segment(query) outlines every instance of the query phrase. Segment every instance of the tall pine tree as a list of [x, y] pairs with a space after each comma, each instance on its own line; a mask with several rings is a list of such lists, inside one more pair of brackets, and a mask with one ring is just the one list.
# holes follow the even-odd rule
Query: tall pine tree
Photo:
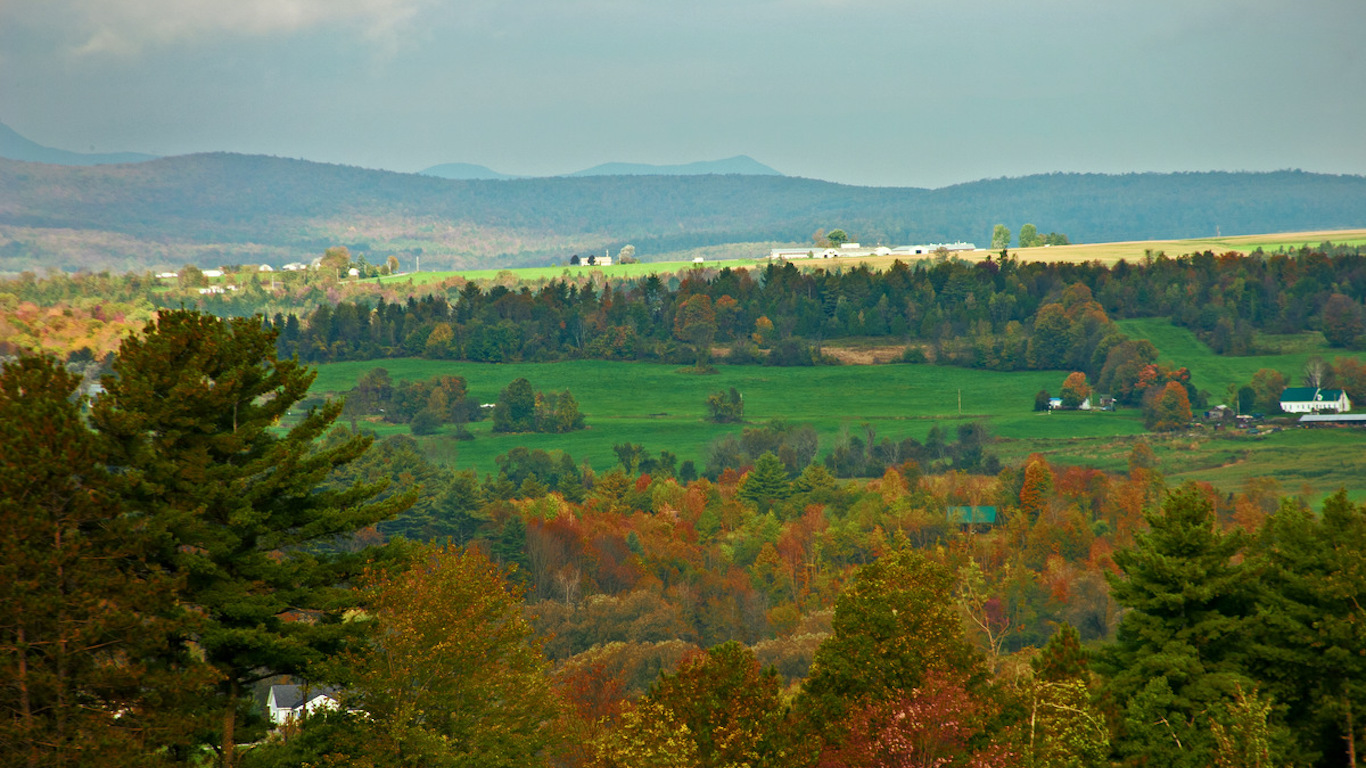
[[126, 513], [113, 480], [103, 469], [98, 441], [82, 420], [74, 393], [81, 379], [46, 358], [23, 357], [0, 368], [0, 766], [151, 766], [184, 751], [177, 749], [190, 728], [176, 719], [180, 693], [193, 679], [154, 661], [169, 641], [174, 597], [170, 576], [147, 563], [139, 519]]
[[204, 660], [221, 680], [202, 704], [217, 713], [216, 740], [222, 766], [232, 766], [250, 684], [274, 674], [305, 672], [311, 664], [343, 647], [353, 630], [340, 621], [340, 611], [355, 604], [355, 595], [342, 585], [372, 553], [346, 553], [334, 544], [350, 533], [390, 517], [413, 503], [409, 494], [371, 503], [380, 486], [358, 484], [338, 490], [321, 485], [333, 470], [359, 457], [371, 440], [361, 435], [323, 448], [314, 443], [341, 413], [338, 402], [307, 411], [283, 434], [275, 428], [309, 389], [314, 375], [292, 360], [277, 360], [274, 332], [264, 330], [259, 318], [218, 319], [190, 311], [165, 311], [138, 336], [126, 338], [89, 418], [106, 439], [113, 468], [126, 479], [129, 506], [142, 512], [155, 538], [155, 559], [183, 580], [180, 599], [200, 620], [181, 639], [181, 651]]

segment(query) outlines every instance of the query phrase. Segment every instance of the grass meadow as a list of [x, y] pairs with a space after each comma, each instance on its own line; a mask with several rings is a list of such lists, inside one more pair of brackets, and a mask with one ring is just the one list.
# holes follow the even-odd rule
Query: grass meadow
[[[589, 427], [571, 434], [493, 434], [488, 420], [471, 425], [475, 441], [455, 441], [451, 426], [418, 441], [434, 461], [481, 473], [496, 471], [495, 458], [517, 446], [563, 451], [603, 472], [616, 464], [613, 444], [640, 443], [653, 453], [668, 450], [703, 467], [709, 443], [726, 434], [739, 432], [745, 425], [717, 425], [706, 421], [705, 397], [733, 386], [744, 395], [747, 426], [777, 420], [814, 426], [820, 437], [820, 455], [827, 453], [846, 431], [861, 435], [868, 424], [880, 437], [924, 439], [935, 423], [950, 433], [964, 421], [987, 420], [996, 439], [993, 449], [1005, 463], [1019, 463], [1035, 451], [1055, 462], [1124, 472], [1133, 443], [1144, 439], [1154, 446], [1163, 473], [1172, 481], [1201, 480], [1234, 491], [1251, 478], [1274, 477], [1285, 490], [1316, 500], [1342, 486], [1366, 501], [1366, 431], [1338, 429], [1303, 430], [1284, 420], [1279, 430], [1264, 428], [1255, 433], [1202, 429], [1168, 436], [1146, 434], [1138, 411], [1039, 414], [1031, 410], [1036, 391], [1058, 392], [1066, 371], [995, 372], [942, 366], [895, 364], [786, 368], [759, 366], [717, 366], [715, 374], [700, 375], [674, 365], [593, 361], [487, 364], [409, 358], [319, 365], [313, 394], [343, 394], [368, 370], [383, 366], [395, 381], [420, 380], [443, 374], [465, 376], [472, 396], [484, 403], [494, 402], [500, 390], [517, 377], [527, 378], [538, 391], [572, 391]], [[1246, 383], [1258, 368], [1275, 368], [1295, 382], [1310, 355], [1336, 356], [1316, 333], [1258, 338], [1259, 347], [1279, 350], [1274, 354], [1244, 357], [1217, 356], [1187, 330], [1160, 319], [1119, 321], [1126, 334], [1152, 340], [1165, 362], [1189, 367], [1196, 387], [1209, 393], [1210, 403], [1222, 402], [1229, 383]], [[381, 435], [408, 434], [407, 426], [359, 422]]]

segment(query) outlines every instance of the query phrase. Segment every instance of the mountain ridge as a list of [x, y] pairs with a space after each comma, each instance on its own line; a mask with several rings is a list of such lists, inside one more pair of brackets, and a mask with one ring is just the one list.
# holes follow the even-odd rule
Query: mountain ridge
[[75, 166], [139, 163], [158, 158], [154, 155], [130, 152], [108, 153], [81, 153], [49, 147], [33, 141], [23, 136], [5, 123], [0, 122], [0, 157], [20, 161]]

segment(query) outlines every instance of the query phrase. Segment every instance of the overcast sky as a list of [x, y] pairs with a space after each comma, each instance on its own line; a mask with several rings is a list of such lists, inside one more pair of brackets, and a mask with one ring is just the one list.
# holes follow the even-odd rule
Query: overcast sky
[[1300, 169], [1334, 173], [1366, 174], [1366, 0], [510, 0], [0, 0], [0, 120], [38, 143], [76, 151], [136, 151], [165, 155], [226, 149], [410, 172], [444, 162], [472, 162], [513, 174], [552, 176], [610, 161], [673, 164], [746, 154], [787, 174], [856, 184], [935, 187], [983, 178], [1057, 171], [1105, 172]]

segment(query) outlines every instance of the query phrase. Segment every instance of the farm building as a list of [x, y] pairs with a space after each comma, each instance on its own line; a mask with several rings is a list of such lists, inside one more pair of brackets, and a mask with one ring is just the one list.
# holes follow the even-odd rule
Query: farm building
[[1366, 427], [1366, 414], [1306, 414], [1300, 418], [1299, 422], [1303, 427], [1345, 426]]
[[951, 506], [947, 508], [946, 519], [949, 524], [961, 526], [965, 528], [970, 526], [987, 527], [995, 525], [998, 519], [997, 506]]
[[1323, 412], [1344, 413], [1351, 410], [1351, 403], [1344, 390], [1338, 389], [1325, 389], [1313, 387], [1291, 387], [1284, 390], [1280, 398], [1281, 409], [1287, 413], [1316, 413]]

